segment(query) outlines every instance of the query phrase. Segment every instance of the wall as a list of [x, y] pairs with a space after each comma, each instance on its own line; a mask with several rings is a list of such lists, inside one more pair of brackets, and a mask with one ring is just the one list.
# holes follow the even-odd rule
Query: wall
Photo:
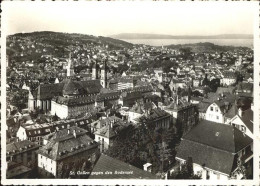
[[68, 117], [68, 106], [59, 104], [53, 101], [51, 101], [51, 115], [55, 115], [55, 114], [62, 119], [64, 119]]
[[56, 174], [57, 170], [56, 172], [57, 165], [56, 161], [52, 160], [51, 159], [40, 154], [38, 154], [38, 167], [39, 167], [52, 174], [55, 176], [56, 176]]
[[[212, 121], [218, 123], [224, 123], [224, 117], [219, 107], [219, 106], [214, 103], [208, 106], [210, 107], [207, 108], [206, 115], [206, 120]], [[213, 108], [213, 110], [210, 109]]]
[[109, 147], [110, 146], [112, 145], [110, 143], [112, 142], [108, 139], [110, 138], [106, 138], [100, 135], [96, 134], [95, 135], [95, 141], [100, 143], [100, 151], [102, 152], [106, 151]]
[[21, 126], [20, 126], [17, 132], [17, 134], [16, 134], [20, 141], [21, 140], [22, 141], [27, 139], [27, 134], [26, 136], [25, 128], [24, 128]]

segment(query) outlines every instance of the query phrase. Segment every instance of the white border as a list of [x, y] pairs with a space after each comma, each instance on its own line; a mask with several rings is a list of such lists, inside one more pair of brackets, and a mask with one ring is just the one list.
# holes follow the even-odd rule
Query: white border
[[[260, 109], [259, 102], [260, 98], [259, 93], [259, 71], [260, 55], [259, 22], [259, 2], [246, 2], [249, 3], [255, 3], [256, 7], [255, 11], [254, 46], [254, 134], [258, 140], [254, 140], [254, 180], [226, 180], [228, 181], [221, 180], [217, 182], [210, 180], [136, 180], [138, 179], [132, 180], [120, 179], [108, 180], [102, 179], [96, 180], [88, 179], [87, 181], [83, 179], [17, 179], [6, 179], [6, 161], [2, 161], [6, 159], [6, 128], [5, 122], [6, 124], [6, 85], [6, 66], [6, 29], [5, 25], [7, 25], [6, 18], [3, 9], [2, 12], [1, 27], [2, 25], [1, 34], [1, 86], [1, 115], [2, 113], [1, 122], [1, 146], [2, 144], [1, 153], [1, 183], [10, 185], [11, 184], [27, 184], [25, 185], [51, 184], [58, 185], [63, 184], [67, 185], [84, 184], [122, 184], [126, 183], [129, 184], [134, 184], [138, 185], [143, 184], [160, 185], [164, 184], [175, 185], [188, 185], [192, 184], [197, 185], [206, 184], [206, 185], [210, 184], [247, 185], [260, 185], [259, 176], [259, 155], [260, 149], [259, 138], [260, 140], [259, 131], [259, 118], [260, 114], [259, 109]], [[201, 5], [202, 2], [190, 2], [192, 3], [196, 3]], [[177, 4], [181, 2], [172, 2]]]

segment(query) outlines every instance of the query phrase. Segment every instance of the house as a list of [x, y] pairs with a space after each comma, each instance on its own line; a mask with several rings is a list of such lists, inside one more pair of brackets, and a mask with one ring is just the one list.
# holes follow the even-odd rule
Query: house
[[89, 124], [93, 121], [92, 120], [91, 118], [86, 116], [82, 118], [76, 119], [63, 120], [50, 123], [46, 123], [40, 124], [36, 123], [32, 124], [24, 124], [20, 126], [17, 132], [17, 136], [19, 139], [20, 140], [28, 140], [40, 144], [38, 145], [42, 145], [43, 141], [42, 137], [52, 132], [57, 131], [62, 129], [66, 129], [73, 126], [78, 126], [82, 128], [87, 129]]
[[236, 77], [235, 73], [231, 72], [223, 72], [222, 79], [220, 80], [220, 84], [225, 86], [229, 86], [235, 84], [236, 82]]
[[27, 166], [29, 162], [35, 162], [37, 161], [36, 150], [38, 150], [39, 146], [39, 145], [28, 140], [22, 140], [24, 141], [19, 141], [7, 144], [6, 147], [6, 158], [7, 162], [10, 161], [16, 162], [17, 163], [21, 163], [26, 166]]
[[185, 163], [189, 158], [192, 160], [194, 173], [201, 175], [202, 179], [218, 180], [239, 179], [243, 177], [237, 172], [238, 160], [245, 166], [247, 170], [252, 170], [253, 158], [253, 140], [235, 127], [230, 125], [220, 124], [214, 122], [203, 120], [181, 139], [181, 142], [177, 150], [176, 160], [181, 164]]
[[238, 95], [240, 97], [244, 97], [253, 98], [253, 83], [249, 83], [241, 82], [239, 83], [238, 83], [236, 91], [235, 90], [236, 95]]
[[136, 103], [128, 112], [128, 121], [135, 123], [138, 123], [138, 119], [144, 114], [144, 108], [142, 108], [141, 104]]
[[70, 170], [73, 163], [74, 168], [81, 167], [84, 162], [88, 162], [88, 167], [86, 167], [86, 171], [91, 171], [94, 163], [98, 159], [99, 153], [98, 144], [87, 135], [87, 131], [78, 127], [74, 126], [67, 129], [65, 129], [54, 132], [44, 137], [44, 143], [45, 145], [41, 147], [38, 151], [38, 169], [41, 175], [45, 175], [47, 177], [53, 176], [57, 178], [61, 178], [68, 167]]
[[17, 179], [26, 178], [30, 178], [30, 175], [32, 171], [32, 169], [26, 166], [21, 163], [13, 162], [15, 161], [9, 161], [11, 162], [7, 162], [6, 178], [9, 179]]
[[98, 129], [94, 132], [95, 136], [95, 141], [100, 143], [100, 151], [103, 152], [104, 152], [109, 149], [108, 148], [112, 146], [114, 141], [116, 137], [122, 129], [123, 129], [128, 126], [127, 124], [123, 123], [118, 120], [113, 119], [111, 120], [107, 120], [107, 122], [105, 125]]
[[120, 97], [118, 103], [125, 107], [131, 107], [137, 102], [142, 102], [143, 100], [143, 94], [140, 92], [136, 92], [132, 91], [134, 92], [123, 92]]
[[161, 68], [156, 68], [158, 69], [154, 69], [155, 76], [157, 80], [161, 83], [163, 80], [163, 69]]
[[170, 114], [163, 110], [159, 108], [154, 108], [156, 109], [146, 110], [145, 109], [145, 113], [138, 119], [138, 122], [145, 122], [146, 125], [149, 125], [154, 128], [157, 129], [159, 128], [168, 129], [173, 126], [173, 120], [171, 114]]
[[185, 84], [186, 83], [180, 80], [174, 79], [172, 78], [170, 82], [169, 86], [171, 90], [172, 91], [177, 92], [178, 88], [182, 88], [182, 89], [187, 87], [187, 85]]
[[218, 87], [216, 93], [219, 94], [227, 93], [234, 94], [235, 90], [235, 87], [233, 86], [229, 86], [227, 87]]
[[185, 133], [189, 131], [193, 126], [197, 124], [198, 118], [198, 114], [196, 106], [186, 101], [185, 101], [178, 98], [176, 100], [172, 101], [169, 105], [160, 107], [174, 118], [176, 119], [176, 122], [178, 126], [176, 126], [180, 133]]
[[91, 129], [91, 133], [93, 133], [100, 129], [101, 128], [105, 126], [110, 124], [112, 122], [116, 123], [123, 124], [123, 120], [115, 116], [112, 116], [108, 117], [104, 118], [106, 119], [102, 119], [92, 122], [90, 125]]
[[137, 83], [137, 80], [139, 80], [135, 77], [130, 77], [126, 76], [126, 77], [119, 78], [118, 81], [117, 86], [118, 90], [126, 89], [135, 87]]
[[240, 108], [238, 114], [235, 115], [227, 124], [231, 125], [237, 128], [248, 136], [253, 139], [253, 111], [250, 109], [244, 110], [243, 112]]
[[[109, 156], [102, 154], [101, 155], [94, 167], [91, 174], [90, 173], [89, 179], [158, 179], [158, 177], [150, 172], [140, 169], [129, 164], [113, 158]], [[96, 173], [100, 173], [101, 174], [96, 174]]]
[[[211, 99], [211, 102], [207, 108], [205, 115], [205, 119], [211, 121], [219, 123], [225, 123], [226, 121], [229, 117], [230, 110], [235, 103], [235, 97], [229, 94], [223, 94], [219, 96], [218, 95], [217, 100], [215, 97], [215, 101], [214, 99]], [[212, 100], [214, 100], [213, 102]]]

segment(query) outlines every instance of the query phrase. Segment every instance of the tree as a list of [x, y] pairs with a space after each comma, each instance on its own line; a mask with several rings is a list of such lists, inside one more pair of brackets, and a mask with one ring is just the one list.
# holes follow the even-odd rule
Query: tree
[[188, 158], [187, 162], [186, 162], [180, 166], [180, 169], [175, 172], [174, 172], [168, 176], [168, 179], [201, 179], [201, 175], [194, 174], [193, 172], [192, 159], [190, 158]]
[[247, 179], [246, 170], [245, 166], [243, 165], [241, 160], [239, 157], [237, 160], [237, 167], [236, 171], [235, 171], [231, 173], [231, 177], [237, 177], [238, 175], [242, 177], [243, 179]]
[[209, 86], [212, 92], [216, 92], [217, 88], [220, 87], [220, 80], [218, 77], [217, 79], [213, 79], [209, 82]]

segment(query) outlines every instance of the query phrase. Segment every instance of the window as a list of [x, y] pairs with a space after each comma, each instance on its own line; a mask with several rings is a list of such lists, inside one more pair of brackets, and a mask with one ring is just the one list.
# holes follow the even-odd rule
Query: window
[[213, 111], [213, 107], [211, 105], [210, 110], [211, 111]]
[[215, 111], [218, 112], [218, 107], [217, 108], [216, 106]]
[[216, 116], [216, 119], [219, 120], [219, 116]]
[[242, 132], [246, 132], [246, 128], [243, 126], [241, 126], [241, 130]]

